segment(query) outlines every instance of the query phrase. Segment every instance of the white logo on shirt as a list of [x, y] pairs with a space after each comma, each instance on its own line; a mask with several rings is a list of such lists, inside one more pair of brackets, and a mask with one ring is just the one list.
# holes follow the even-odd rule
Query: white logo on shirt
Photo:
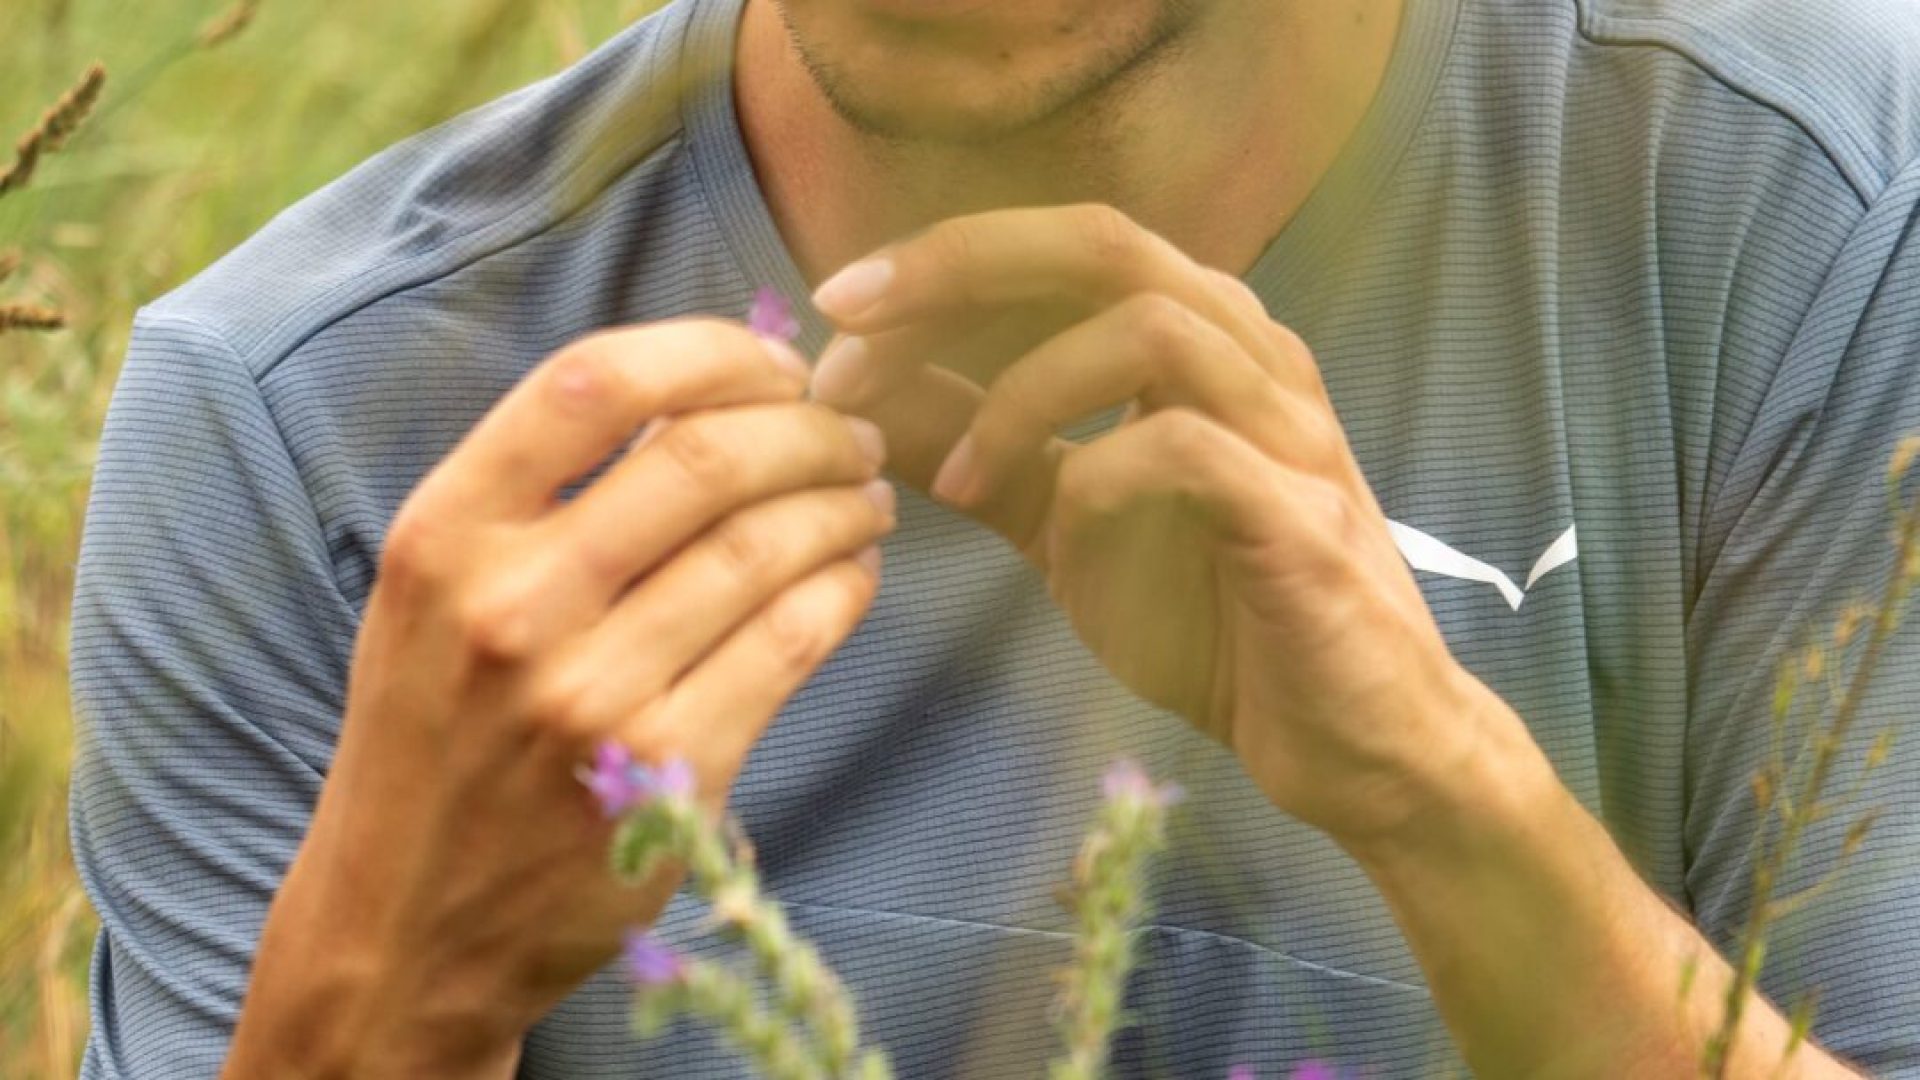
[[1505, 573], [1486, 563], [1468, 556], [1426, 533], [1414, 528], [1389, 520], [1387, 526], [1402, 554], [1414, 569], [1492, 585], [1498, 589], [1515, 612], [1520, 609], [1527, 593], [1540, 578], [1577, 557], [1576, 527], [1572, 525], [1548, 546], [1535, 563], [1524, 586], [1517, 586]]

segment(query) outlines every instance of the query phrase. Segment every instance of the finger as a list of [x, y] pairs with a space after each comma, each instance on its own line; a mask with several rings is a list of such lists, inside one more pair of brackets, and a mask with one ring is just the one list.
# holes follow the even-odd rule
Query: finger
[[[890, 366], [885, 377], [847, 405], [835, 397], [837, 405], [877, 423], [888, 442], [888, 471], [916, 489], [930, 491], [942, 462], [950, 457], [986, 395], [977, 385], [944, 367], [902, 363]], [[999, 533], [1024, 552], [1049, 501], [1054, 464], [1069, 444], [1057, 438], [1026, 460], [1007, 465], [998, 478], [993, 498], [978, 506], [964, 507], [968, 514]]]
[[807, 367], [788, 346], [765, 339], [736, 324], [712, 320], [686, 320], [600, 333], [572, 344], [538, 366], [481, 420], [422, 484], [418, 496], [438, 516], [471, 520], [529, 517], [548, 509], [560, 488], [591, 471], [631, 439], [644, 422], [658, 415], [751, 402], [791, 400], [801, 395]]
[[719, 524], [625, 594], [603, 620], [567, 644], [531, 682], [534, 713], [574, 741], [603, 736], [637, 714], [770, 601], [831, 562], [857, 557], [894, 527], [893, 487], [881, 479], [860, 486], [800, 492], [749, 506]]
[[1067, 300], [1087, 307], [1103, 307], [1139, 292], [1163, 292], [1227, 328], [1250, 349], [1267, 347], [1262, 329], [1251, 322], [1243, 302], [1219, 286], [1214, 275], [1163, 239], [1106, 205], [1007, 209], [950, 219], [849, 266], [822, 285], [813, 298], [817, 307], [847, 333], [871, 333], [976, 309]]
[[846, 412], [858, 413], [879, 399], [891, 396], [919, 377], [937, 348], [935, 325], [918, 324], [872, 335], [841, 335], [830, 342], [813, 368], [809, 387], [810, 399]]
[[840, 339], [828, 347], [816, 372], [825, 372], [813, 387], [813, 400], [845, 414], [870, 420], [880, 428], [886, 441], [888, 472], [924, 490], [949, 449], [963, 433], [984, 395], [979, 386], [949, 370], [895, 355], [883, 361], [874, 355], [877, 350], [912, 344], [884, 334], [869, 345], [865, 339]]
[[1314, 551], [1335, 547], [1348, 536], [1345, 505], [1335, 484], [1301, 472], [1265, 455], [1248, 440], [1194, 411], [1177, 408], [1155, 413], [1068, 454], [1060, 467], [1046, 531], [1048, 565], [1146, 500], [1170, 502], [1190, 511], [1196, 524], [1229, 545], [1263, 549], [1282, 543], [1297, 547], [1300, 562], [1312, 560]]
[[1050, 443], [1056, 431], [1092, 413], [1137, 398], [1147, 411], [1177, 406], [1192, 408], [1259, 442], [1271, 442], [1275, 449], [1308, 433], [1278, 430], [1295, 418], [1285, 414], [1281, 388], [1224, 331], [1163, 294], [1137, 294], [1052, 338], [1008, 368], [987, 390], [986, 398], [934, 484], [933, 494], [952, 505], [972, 508], [988, 497], [1013, 464], [1032, 457]]
[[594, 484], [537, 526], [541, 546], [552, 546], [579, 572], [575, 590], [590, 608], [607, 603], [637, 577], [708, 528], [750, 503], [802, 489], [859, 483], [876, 476], [886, 455], [884, 437], [872, 422], [840, 415], [822, 405], [799, 403], [741, 406], [681, 416], [641, 447], [625, 455]]
[[839, 560], [803, 579], [764, 607], [643, 714], [625, 723], [621, 737], [639, 753], [655, 759], [680, 755], [694, 762], [704, 775], [731, 775], [783, 706], [858, 625], [874, 597], [879, 579], [873, 571], [853, 560]]
[[880, 394], [901, 370], [931, 364], [953, 371], [978, 386], [987, 386], [1010, 364], [1062, 330], [1086, 317], [1087, 312], [1078, 305], [1052, 303], [1010, 306], [994, 310], [990, 318], [982, 318], [979, 311], [966, 311], [950, 317], [920, 320], [869, 335], [844, 334], [833, 339], [814, 367], [811, 387], [814, 398], [843, 408]]

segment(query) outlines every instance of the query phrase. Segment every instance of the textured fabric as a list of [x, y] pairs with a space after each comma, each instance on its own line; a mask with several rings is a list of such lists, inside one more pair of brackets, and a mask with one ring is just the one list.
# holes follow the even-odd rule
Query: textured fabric
[[[1575, 529], [1578, 556], [1527, 584], [1517, 607], [1494, 585], [1421, 570], [1419, 581], [1457, 657], [1516, 707], [1576, 795], [1605, 819], [1647, 878], [1725, 946], [1747, 912], [1752, 807], [1746, 780], [1768, 746], [1774, 663], [1887, 566], [1883, 465], [1899, 433], [1920, 429], [1920, 246], [1911, 234], [1920, 192], [1920, 8], [1897, 0], [1414, 0], [1379, 101], [1334, 172], [1248, 276], [1272, 310], [1312, 344], [1359, 460], [1392, 520], [1523, 585], [1540, 555]], [[211, 1076], [232, 1030], [256, 934], [328, 768], [354, 636], [391, 514], [425, 472], [539, 358], [593, 328], [696, 312], [740, 314], [758, 283], [805, 293], [756, 188], [725, 86], [737, 0], [688, 0], [637, 26], [573, 69], [397, 147], [290, 210], [225, 260], [142, 314], [107, 423], [80, 565], [72, 646], [76, 701], [89, 727], [73, 790], [76, 858], [104, 925], [95, 961], [88, 1077]], [[876, 605], [858, 633], [790, 704], [746, 769], [737, 800], [773, 888], [860, 994], [869, 1028], [911, 1078], [1034, 1076], [1050, 1051], [1047, 972], [1067, 959], [1069, 921], [1053, 900], [1110, 754], [1126, 749], [1188, 787], [1118, 1054], [1118, 1076], [1219, 1077], [1236, 1061], [1273, 1073], [1310, 1055], [1371, 1067], [1375, 1076], [1425, 1076], [1456, 1061], [1413, 960], [1368, 882], [1327, 839], [1271, 810], [1223, 752], [1120, 689], [1087, 654], [1018, 557], [956, 514], [907, 493]], [[1920, 756], [1909, 742], [1811, 840], [1794, 884], [1810, 883], [1833, 861], [1852, 809], [1884, 808], [1867, 853], [1819, 903], [1781, 928], [1765, 986], [1784, 1000], [1819, 991], [1818, 1037], [1887, 1075], [1920, 1076]], [[609, 973], [582, 988], [529, 1037], [523, 1076], [735, 1077], [739, 1061], [690, 1028], [642, 1046], [625, 1033], [623, 990]], [[1849, 754], [1920, 706], [1920, 640], [1903, 630], [1861, 714]], [[664, 932], [691, 941], [700, 913], [677, 902]], [[810, 350], [826, 328], [803, 311]]]

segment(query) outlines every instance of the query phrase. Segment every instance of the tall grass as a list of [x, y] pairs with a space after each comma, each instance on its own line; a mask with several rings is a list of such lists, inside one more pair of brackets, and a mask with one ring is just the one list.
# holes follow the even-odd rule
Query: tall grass
[[[390, 142], [562, 66], [655, 3], [644, 0], [440, 0], [424, 4], [345, 0], [319, 4], [240, 0], [0, 0], [0, 187], [0, 299], [9, 327], [0, 328], [0, 1073], [8, 1077], [72, 1076], [86, 1032], [85, 966], [95, 924], [71, 871], [65, 816], [72, 729], [65, 676], [68, 597], [94, 445], [134, 309], [196, 272], [296, 199]], [[110, 74], [105, 85], [75, 78], [98, 58]], [[95, 106], [90, 120], [76, 126], [75, 94]], [[16, 135], [40, 130], [29, 150], [11, 154]]]

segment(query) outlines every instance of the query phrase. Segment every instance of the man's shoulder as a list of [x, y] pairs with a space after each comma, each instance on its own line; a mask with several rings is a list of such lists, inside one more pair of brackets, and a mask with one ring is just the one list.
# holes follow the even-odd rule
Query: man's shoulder
[[1575, 0], [1582, 37], [1599, 49], [1659, 49], [1798, 128], [1813, 142], [1865, 202], [1874, 200], [1894, 177], [1920, 156], [1920, 5], [1908, 0]]
[[373, 308], [387, 311], [459, 274], [481, 272], [490, 261], [507, 260], [596, 206], [617, 188], [647, 187], [643, 174], [671, 167], [681, 130], [681, 42], [690, 4], [674, 4], [634, 25], [568, 70], [505, 96], [386, 149], [288, 209], [207, 269], [151, 306], [151, 315], [196, 323], [220, 335], [258, 379], [304, 343]]

